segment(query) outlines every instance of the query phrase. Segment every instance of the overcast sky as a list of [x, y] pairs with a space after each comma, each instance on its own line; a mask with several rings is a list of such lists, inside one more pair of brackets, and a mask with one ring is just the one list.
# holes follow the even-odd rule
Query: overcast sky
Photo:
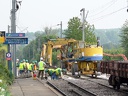
[[[55, 25], [59, 24], [61, 20], [63, 23], [63, 29], [66, 29], [67, 27], [67, 23], [69, 20], [70, 19], [77, 16], [77, 17], [81, 18], [80, 14], [80, 10], [83, 8], [85, 8], [86, 12], [86, 14], [88, 10], [89, 12], [86, 20], [91, 24], [94, 24], [96, 28], [97, 29], [106, 28], [104, 29], [111, 28], [120, 28], [124, 23], [126, 19], [128, 19], [127, 4], [127, 0], [19, 0], [22, 1], [22, 2], [19, 10], [17, 11], [16, 16], [17, 31], [20, 32], [20, 31], [23, 32], [31, 31], [29, 32], [41, 31], [46, 27], [58, 28], [61, 26], [57, 26]], [[10, 25], [10, 13], [12, 2], [12, 0], [0, 0], [0, 24], [0, 30], [4, 30], [7, 31], [7, 26]]]

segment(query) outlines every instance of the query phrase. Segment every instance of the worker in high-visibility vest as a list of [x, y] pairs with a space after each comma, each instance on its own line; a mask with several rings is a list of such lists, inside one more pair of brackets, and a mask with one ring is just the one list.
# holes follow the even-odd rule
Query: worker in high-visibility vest
[[55, 69], [53, 68], [48, 68], [50, 69], [46, 69], [45, 72], [45, 77], [47, 80], [49, 74], [50, 78], [51, 76], [51, 80], [57, 79], [56, 78]]
[[38, 62], [34, 61], [33, 62], [33, 71], [36, 72], [37, 72], [37, 64], [36, 63]]
[[23, 77], [24, 67], [23, 61], [21, 61], [19, 65], [20, 75], [20, 77]]
[[27, 72], [25, 72], [28, 78], [29, 69], [28, 71], [29, 65], [29, 63], [27, 59], [25, 65], [26, 70], [25, 71]]
[[28, 69], [31, 74], [32, 78], [33, 76], [33, 64], [31, 63], [29, 63], [29, 65]]
[[56, 68], [55, 71], [56, 74], [56, 78], [57, 80], [60, 76], [61, 78], [62, 70], [61, 68]]
[[46, 64], [43, 60], [43, 58], [40, 58], [40, 62], [38, 64], [38, 68], [39, 66], [38, 70], [39, 70], [38, 74], [38, 78], [40, 78], [40, 74], [42, 74], [41, 77], [41, 81], [43, 79], [45, 66]]

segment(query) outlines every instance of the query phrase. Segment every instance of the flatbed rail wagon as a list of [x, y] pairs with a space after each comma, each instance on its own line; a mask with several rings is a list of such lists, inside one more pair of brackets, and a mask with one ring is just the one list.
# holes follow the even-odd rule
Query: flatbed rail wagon
[[109, 81], [109, 85], [113, 86], [114, 90], [115, 88], [120, 89], [120, 85], [123, 83], [126, 83], [128, 86], [128, 61], [101, 61], [100, 68], [102, 73], [110, 74], [109, 80], [107, 81]]

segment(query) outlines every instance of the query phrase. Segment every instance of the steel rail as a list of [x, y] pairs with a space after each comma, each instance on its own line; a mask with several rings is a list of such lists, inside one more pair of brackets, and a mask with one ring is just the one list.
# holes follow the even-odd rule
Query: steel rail
[[47, 80], [47, 84], [48, 84], [54, 88], [64, 96], [69, 96], [67, 94], [63, 92], [54, 85], [48, 81]]

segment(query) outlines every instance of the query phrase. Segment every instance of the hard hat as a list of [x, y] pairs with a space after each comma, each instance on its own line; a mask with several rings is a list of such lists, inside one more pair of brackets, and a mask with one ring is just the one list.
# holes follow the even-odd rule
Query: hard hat
[[27, 60], [26, 60], [27, 62], [29, 61]]
[[25, 62], [25, 59], [22, 60]]
[[43, 60], [42, 56], [40, 59], [41, 60]]
[[76, 63], [77, 63], [77, 61], [73, 62]]

